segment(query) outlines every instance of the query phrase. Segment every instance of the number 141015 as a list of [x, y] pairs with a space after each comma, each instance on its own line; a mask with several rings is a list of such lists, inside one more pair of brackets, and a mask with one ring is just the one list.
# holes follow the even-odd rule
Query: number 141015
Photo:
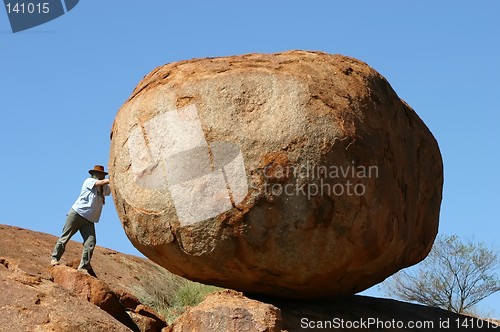
[[8, 14], [14, 13], [17, 14], [46, 14], [50, 12], [50, 10], [49, 3], [7, 3], [6, 6]]

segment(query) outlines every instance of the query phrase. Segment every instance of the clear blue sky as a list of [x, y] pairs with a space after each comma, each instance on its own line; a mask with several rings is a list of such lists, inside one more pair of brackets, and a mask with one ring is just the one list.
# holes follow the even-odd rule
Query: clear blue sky
[[[5, 8], [0, 8], [0, 108], [2, 117], [0, 139], [2, 185], [0, 223], [14, 225], [59, 236], [67, 212], [77, 196], [88, 169], [97, 163], [108, 165], [109, 133], [115, 114], [143, 76], [159, 65], [184, 59], [261, 52], [268, 53], [296, 49], [316, 50], [347, 55], [365, 61], [386, 77], [400, 97], [407, 101], [425, 122], [438, 140], [445, 164], [445, 183], [439, 232], [473, 238], [499, 248], [500, 221], [499, 212], [500, 116], [498, 98], [500, 94], [500, 2], [495, 0], [471, 1], [249, 1], [107, 1], [82, 1], [66, 15], [36, 28], [15, 34], [11, 32]], [[138, 254], [126, 237], [110, 200], [97, 227], [97, 240], [99, 245], [127, 253]], [[500, 314], [500, 294], [485, 300], [480, 309]], [[366, 293], [377, 295], [376, 289]]]

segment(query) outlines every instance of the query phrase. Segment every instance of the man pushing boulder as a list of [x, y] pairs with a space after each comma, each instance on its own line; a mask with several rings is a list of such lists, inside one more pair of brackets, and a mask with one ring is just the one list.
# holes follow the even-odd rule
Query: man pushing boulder
[[89, 170], [90, 177], [85, 180], [79, 196], [67, 215], [66, 222], [63, 228], [62, 233], [56, 244], [52, 254], [51, 265], [58, 265], [63, 254], [67, 243], [78, 230], [83, 237], [83, 251], [78, 271], [88, 274], [93, 251], [96, 244], [95, 224], [99, 221], [103, 206], [105, 203], [105, 196], [110, 196], [109, 179], [105, 178], [108, 173], [104, 171], [104, 166], [96, 165], [93, 169]]

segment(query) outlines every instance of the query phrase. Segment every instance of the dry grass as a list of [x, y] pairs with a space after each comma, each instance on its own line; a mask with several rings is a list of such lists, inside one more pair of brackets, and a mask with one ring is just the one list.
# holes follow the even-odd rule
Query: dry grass
[[166, 322], [170, 324], [179, 316], [186, 311], [189, 306], [195, 306], [204, 300], [208, 294], [221, 290], [220, 288], [190, 281], [173, 274], [166, 274], [162, 273], [156, 277], [151, 278], [140, 286], [136, 287], [136, 292], [137, 296], [142, 303], [152, 308], [157, 312], [165, 317]]

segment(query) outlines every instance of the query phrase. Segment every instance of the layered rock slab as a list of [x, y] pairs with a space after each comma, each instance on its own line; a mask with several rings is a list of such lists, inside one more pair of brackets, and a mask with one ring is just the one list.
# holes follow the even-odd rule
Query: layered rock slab
[[427, 255], [437, 232], [443, 179], [442, 159], [436, 140], [417, 114], [401, 100], [382, 76], [366, 64], [353, 58], [316, 52], [293, 51], [269, 55], [257, 54], [220, 58], [198, 59], [164, 65], [154, 70], [142, 80], [117, 114], [112, 129], [109, 169], [116, 208], [128, 237], [143, 254], [172, 272], [189, 279], [242, 291], [300, 298], [331, 297], [359, 292], [383, 280], [400, 269], [417, 263]]
[[280, 310], [273, 305], [250, 299], [237, 292], [229, 290], [224, 291], [209, 295], [203, 302], [196, 306], [189, 309], [170, 326], [164, 329], [164, 332], [181, 332], [204, 331], [220, 332], [235, 331], [260, 332], [282, 332], [282, 322]]
[[149, 332], [160, 331], [167, 324], [162, 321], [162, 316], [143, 304], [144, 299], [153, 297], [162, 286], [161, 280], [171, 280], [173, 276], [163, 268], [143, 258], [123, 254], [116, 251], [96, 246], [92, 261], [94, 277], [77, 271], [83, 245], [72, 241], [68, 243], [60, 266], [50, 267], [50, 254], [58, 237], [12, 226], [0, 225], [0, 295], [0, 331], [132, 331]]
[[23, 271], [7, 267], [1, 263], [0, 268], [0, 313], [0, 331], [20, 331], [61, 332], [77, 331], [86, 332], [120, 332], [133, 331], [116, 320], [110, 315], [87, 301], [81, 301], [72, 296], [52, 282], [41, 277], [28, 274]]

